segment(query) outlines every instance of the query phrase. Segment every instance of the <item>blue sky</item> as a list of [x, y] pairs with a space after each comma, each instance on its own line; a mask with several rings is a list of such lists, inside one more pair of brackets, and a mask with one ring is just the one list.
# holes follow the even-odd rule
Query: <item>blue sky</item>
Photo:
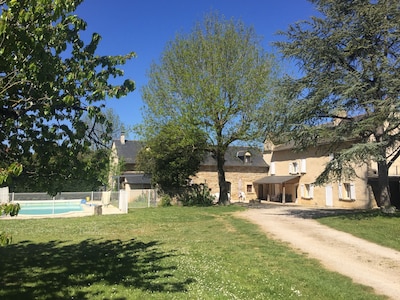
[[[310, 19], [316, 12], [313, 6], [306, 0], [167, 0], [86, 0], [76, 9], [76, 14], [87, 22], [88, 26], [85, 34], [89, 36], [94, 32], [99, 33], [102, 37], [98, 50], [99, 55], [110, 55], [125, 54], [134, 50], [138, 56], [122, 67], [125, 72], [125, 78], [130, 78], [136, 82], [137, 88], [134, 92], [121, 99], [113, 99], [107, 100], [107, 107], [111, 107], [120, 118], [122, 123], [129, 126], [141, 123], [143, 103], [141, 99], [141, 87], [147, 83], [147, 74], [151, 63], [159, 60], [167, 42], [174, 39], [176, 33], [182, 32], [189, 33], [196, 22], [202, 21], [205, 15], [211, 11], [216, 11], [227, 19], [233, 18], [239, 19], [249, 26], [253, 26], [257, 34], [262, 37], [264, 47], [267, 51], [276, 52], [271, 46], [272, 42], [281, 39], [275, 34], [279, 30], [286, 30], [289, 25], [297, 21]], [[287, 72], [297, 72], [294, 69]]]

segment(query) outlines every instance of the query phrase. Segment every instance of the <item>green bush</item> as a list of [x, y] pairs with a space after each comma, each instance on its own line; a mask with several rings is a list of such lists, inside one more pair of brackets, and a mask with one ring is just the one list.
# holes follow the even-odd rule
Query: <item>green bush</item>
[[147, 202], [147, 198], [145, 194], [142, 193], [142, 194], [135, 198], [134, 201], [137, 202]]
[[0, 215], [4, 215], [2, 214], [13, 216], [17, 216], [20, 210], [20, 204], [18, 203], [4, 203], [0, 204]]
[[162, 196], [160, 200], [159, 205], [159, 206], [164, 207], [172, 206], [172, 200], [170, 196], [166, 194], [165, 194], [163, 195]]
[[208, 186], [204, 184], [194, 184], [185, 188], [181, 194], [177, 197], [179, 202], [181, 202], [183, 206], [211, 206], [213, 203], [214, 197], [210, 194]]
[[[17, 216], [20, 210], [20, 206], [19, 203], [1, 203], [0, 206], [0, 216], [4, 215]], [[9, 245], [12, 241], [12, 235], [4, 232], [0, 232], [0, 246]]]

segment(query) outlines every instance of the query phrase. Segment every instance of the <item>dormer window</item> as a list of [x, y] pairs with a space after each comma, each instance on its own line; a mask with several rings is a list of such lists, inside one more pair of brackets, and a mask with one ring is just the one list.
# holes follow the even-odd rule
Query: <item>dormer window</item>
[[250, 152], [246, 152], [244, 158], [244, 163], [250, 163], [251, 161], [251, 153]]
[[243, 151], [238, 151], [236, 155], [241, 161], [242, 159], [242, 162], [246, 164], [251, 163], [251, 153], [249, 151], [245, 151], [241, 150]]

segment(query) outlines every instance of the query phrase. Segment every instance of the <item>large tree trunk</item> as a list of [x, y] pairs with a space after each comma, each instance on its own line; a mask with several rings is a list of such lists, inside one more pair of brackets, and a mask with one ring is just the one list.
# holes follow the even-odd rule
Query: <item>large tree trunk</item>
[[[387, 147], [381, 147], [379, 155], [380, 157], [377, 162], [378, 168], [378, 199], [376, 199], [377, 205], [380, 207], [387, 207], [391, 206], [390, 195], [390, 191], [388, 171], [389, 167], [386, 159], [387, 151]], [[375, 138], [377, 142], [384, 142], [384, 134], [385, 130], [384, 124], [376, 128], [375, 134]]]
[[217, 160], [218, 180], [220, 192], [219, 195], [218, 204], [225, 205], [229, 203], [227, 186], [225, 178], [225, 174], [224, 169], [225, 157], [224, 159], [225, 154], [218, 150], [216, 154]]
[[376, 199], [378, 207], [387, 207], [391, 206], [391, 204], [390, 197], [391, 199], [389, 181], [388, 170], [388, 166], [386, 160], [376, 162], [378, 163], [378, 199]]

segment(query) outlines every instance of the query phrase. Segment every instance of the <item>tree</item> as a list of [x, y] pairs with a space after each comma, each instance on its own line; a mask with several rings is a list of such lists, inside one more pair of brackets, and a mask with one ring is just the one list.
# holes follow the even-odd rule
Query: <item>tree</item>
[[139, 153], [137, 159], [138, 169], [148, 174], [151, 174], [153, 184], [157, 184], [158, 188], [163, 192], [171, 196], [175, 196], [181, 193], [183, 188], [187, 188], [189, 178], [198, 172], [200, 164], [204, 160], [206, 145], [206, 135], [196, 127], [182, 127], [174, 123], [168, 123], [160, 128], [158, 128], [158, 134], [149, 137], [144, 144], [144, 146]]
[[[310, 0], [320, 12], [320, 17], [314, 17], [310, 20], [297, 23], [289, 27], [287, 31], [282, 33], [287, 40], [277, 44], [285, 57], [293, 59], [301, 68], [301, 75], [297, 78], [286, 78], [283, 84], [282, 95], [286, 102], [284, 106], [286, 117], [280, 121], [288, 139], [293, 140], [299, 148], [306, 148], [322, 140], [332, 142], [332, 148], [351, 140], [352, 146], [339, 150], [317, 181], [321, 183], [330, 180], [339, 180], [344, 174], [352, 174], [351, 164], [377, 162], [379, 190], [377, 202], [378, 206], [390, 206], [390, 196], [388, 171], [393, 161], [399, 157], [400, 119], [399, 107], [400, 75], [400, 8], [398, 0], [361, 0], [357, 1], [337, 0]], [[320, 125], [335, 120], [342, 120], [339, 126], [333, 127]]]
[[[92, 191], [109, 184], [109, 178], [111, 146], [111, 139], [120, 135], [121, 128], [123, 127], [118, 116], [114, 114], [113, 109], [107, 109], [104, 114], [105, 118], [105, 123], [97, 123], [86, 115], [83, 119], [88, 128], [88, 132], [85, 136], [93, 136], [93, 142], [91, 147], [82, 148], [79, 152], [75, 153], [75, 157], [72, 161], [69, 157], [64, 158], [62, 153], [54, 152], [52, 156], [47, 156], [48, 164], [42, 165], [37, 153], [33, 153], [22, 161], [25, 171], [18, 177], [13, 176], [8, 182], [10, 189], [14, 192], [41, 192], [45, 190], [51, 194], [54, 195], [61, 191], [65, 192], [84, 191]], [[55, 177], [53, 172], [58, 169], [63, 169], [68, 170], [65, 172], [58, 172]]]
[[205, 17], [204, 22], [196, 25], [190, 34], [178, 34], [174, 40], [169, 43], [164, 51], [159, 64], [154, 63], [151, 67], [149, 74], [149, 81], [143, 90], [143, 99], [147, 105], [144, 116], [144, 125], [149, 129], [171, 123], [184, 128], [194, 126], [206, 134], [208, 146], [206, 150], [214, 153], [217, 163], [220, 194], [219, 203], [225, 204], [228, 200], [224, 166], [224, 156], [228, 146], [237, 141], [250, 141], [263, 140], [266, 129], [267, 114], [270, 110], [269, 94], [272, 90], [276, 71], [273, 57], [265, 52], [260, 45], [260, 40], [252, 27], [246, 27], [241, 21], [227, 20], [215, 13], [211, 13]]
[[111, 148], [113, 140], [119, 139], [121, 135], [125, 130], [126, 126], [122, 123], [118, 115], [114, 113], [113, 109], [109, 108], [104, 111], [104, 122], [100, 123], [93, 119], [88, 116], [86, 116], [84, 120], [87, 123], [88, 129], [86, 136], [92, 136], [94, 141], [92, 144], [92, 149], [98, 149]]
[[[41, 192], [46, 191], [51, 195], [56, 195], [59, 191], [67, 192], [90, 191], [98, 190], [99, 188], [108, 184], [108, 172], [110, 161], [110, 150], [105, 148], [101, 149], [92, 149], [88, 148], [76, 153], [76, 158], [73, 160], [69, 160], [62, 157], [62, 153], [54, 156], [48, 157], [48, 162], [45, 166], [41, 164], [37, 154], [33, 153], [27, 161], [23, 160], [24, 170], [20, 175], [9, 180], [8, 185], [13, 192]], [[56, 168], [62, 168], [69, 171], [61, 171], [56, 174], [53, 173]]]
[[[68, 178], [73, 171], [70, 166], [80, 166], [78, 161], [79, 154], [84, 155], [94, 138], [83, 116], [87, 116], [96, 121], [92, 124], [103, 123], [107, 120], [102, 112], [106, 98], [119, 98], [136, 89], [132, 80], [126, 80], [118, 85], [109, 84], [109, 78], [123, 76], [123, 71], [117, 67], [124, 64], [136, 54], [132, 53], [118, 56], [100, 56], [95, 53], [101, 38], [96, 32], [87, 44], [80, 38], [80, 32], [86, 29], [86, 22], [72, 13], [83, 0], [67, 0], [63, 1], [45, 0], [0, 0], [1, 11], [0, 28], [0, 112], [2, 116], [0, 122], [0, 168], [5, 170], [11, 165], [22, 162], [28, 163], [33, 156], [37, 168], [24, 168], [25, 176], [29, 171], [42, 178], [48, 183], [43, 188], [50, 189], [54, 182]], [[106, 137], [112, 130], [107, 126]]]

